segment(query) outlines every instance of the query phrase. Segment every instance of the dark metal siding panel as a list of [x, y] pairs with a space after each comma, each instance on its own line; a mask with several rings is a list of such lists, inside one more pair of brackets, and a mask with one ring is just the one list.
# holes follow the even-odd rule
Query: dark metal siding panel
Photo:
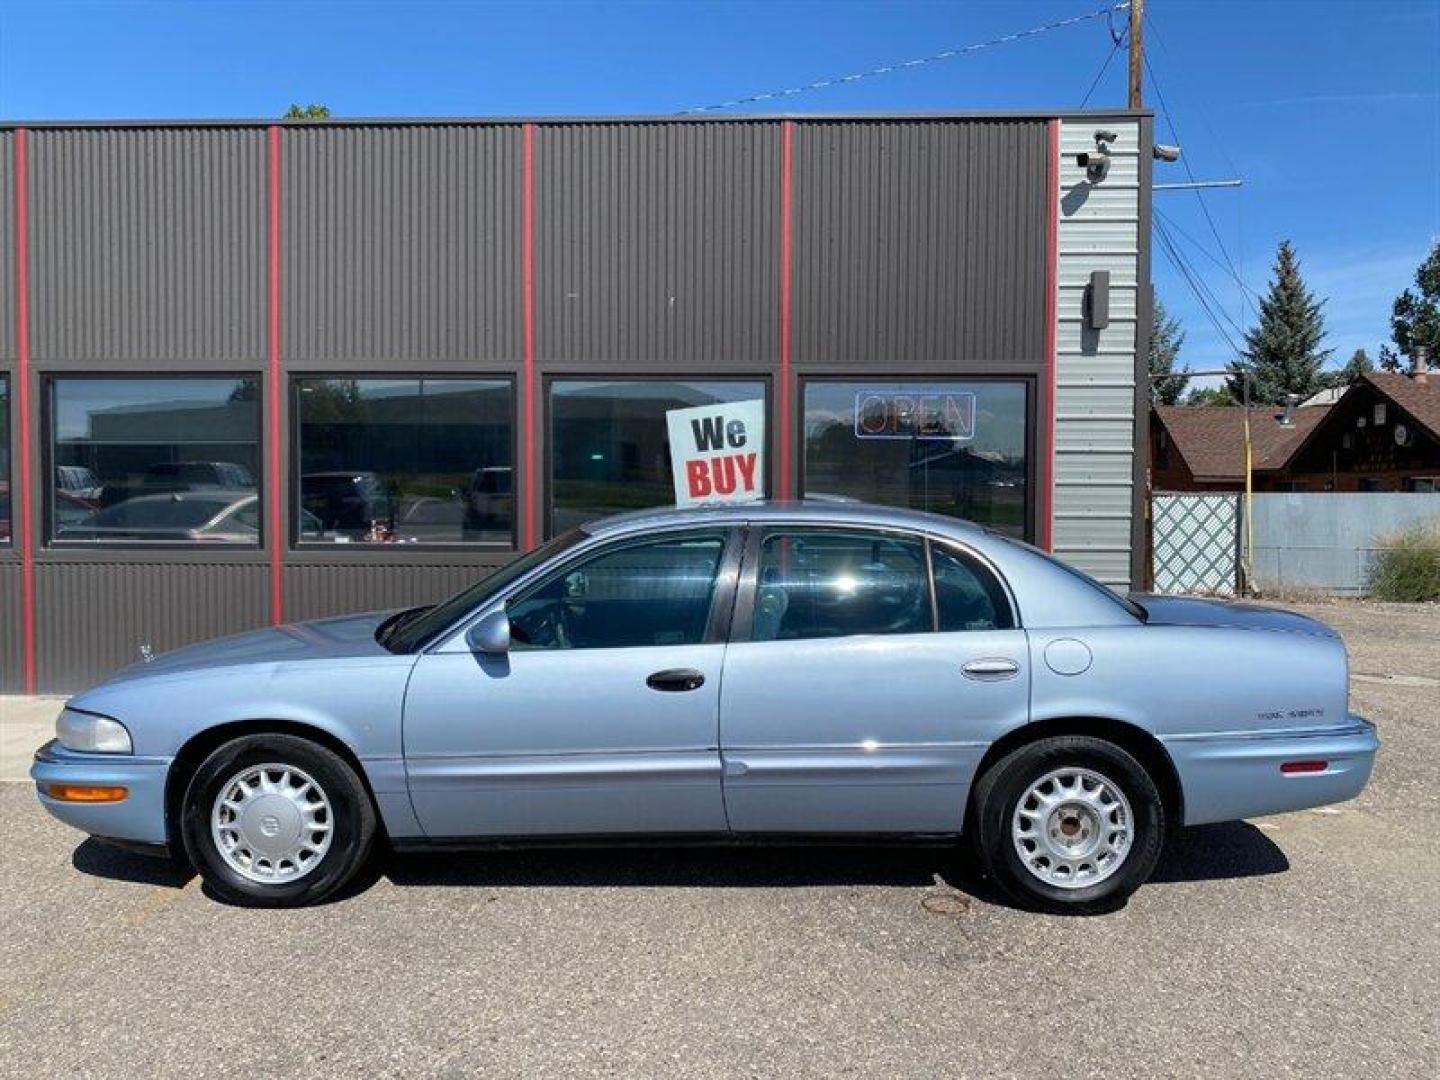
[[520, 236], [521, 130], [517, 127], [453, 127], [409, 128], [286, 128], [282, 137], [282, 354], [288, 363], [376, 358], [405, 362], [512, 359], [521, 355]]
[[14, 134], [8, 131], [0, 131], [0, 361], [15, 360], [17, 353], [15, 318], [15, 240]]
[[911, 364], [948, 364], [958, 371], [1032, 369], [1044, 358], [1047, 127], [1040, 121], [898, 122], [797, 124], [795, 136], [793, 349], [796, 363], [867, 365], [900, 370]]
[[453, 565], [399, 563], [391, 564], [298, 564], [287, 566], [285, 573], [287, 617], [296, 621], [369, 610], [409, 607], [438, 601], [474, 583], [511, 557], [507, 554], [498, 554], [488, 564], [478, 561]]
[[204, 639], [263, 626], [268, 618], [267, 568], [262, 563], [128, 562], [119, 557], [112, 560], [37, 564], [39, 684], [45, 692], [73, 691], [96, 681], [106, 673], [138, 659], [141, 644], [150, 644], [157, 653]]
[[29, 134], [30, 177], [31, 341], [35, 361], [239, 361], [263, 358], [265, 301], [265, 155], [263, 131], [222, 129], [37, 130]]
[[6, 562], [0, 564], [0, 693], [23, 693], [21, 603], [21, 571], [18, 563]]
[[536, 300], [537, 346], [540, 360], [582, 365], [590, 361], [649, 361], [652, 368], [680, 361], [702, 370], [773, 365], [778, 347], [780, 124], [678, 124], [663, 126], [648, 124], [541, 124], [536, 132]]

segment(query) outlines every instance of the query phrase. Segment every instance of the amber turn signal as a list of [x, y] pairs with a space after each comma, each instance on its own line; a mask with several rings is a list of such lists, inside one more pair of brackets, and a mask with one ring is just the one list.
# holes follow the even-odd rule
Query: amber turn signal
[[128, 789], [121, 786], [107, 786], [64, 784], [48, 784], [45, 792], [50, 798], [60, 801], [94, 803], [109, 803], [122, 801], [127, 797]]

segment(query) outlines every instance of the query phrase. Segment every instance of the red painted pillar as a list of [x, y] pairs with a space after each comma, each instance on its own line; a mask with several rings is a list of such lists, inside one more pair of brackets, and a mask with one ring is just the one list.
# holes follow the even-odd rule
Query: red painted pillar
[[12, 529], [21, 559], [22, 684], [24, 693], [31, 694], [37, 692], [36, 595], [35, 591], [32, 452], [33, 408], [31, 392], [29, 329], [28, 226], [28, 131], [18, 127], [13, 135], [14, 157], [15, 311], [17, 370], [18, 456], [17, 497], [12, 517]]
[[1053, 531], [1055, 480], [1056, 398], [1058, 337], [1058, 234], [1060, 143], [1060, 120], [1053, 119], [1048, 122], [1049, 148], [1046, 219], [1046, 267], [1044, 289], [1044, 366], [1040, 389], [1040, 458], [1037, 474], [1040, 484], [1037, 502], [1037, 545], [1048, 551], [1053, 550]]
[[522, 441], [524, 497], [520, 505], [520, 548], [527, 551], [536, 547], [540, 514], [536, 496], [540, 457], [536, 443], [536, 344], [535, 340], [534, 255], [535, 212], [534, 145], [536, 124], [523, 124], [521, 256], [523, 348], [522, 399]]
[[780, 323], [778, 407], [778, 497], [783, 500], [793, 498], [793, 461], [792, 432], [793, 406], [791, 396], [792, 269], [793, 265], [793, 147], [795, 123], [786, 119], [781, 124], [780, 231], [779, 319]]
[[267, 129], [268, 191], [268, 282], [266, 415], [268, 529], [270, 549], [270, 603], [272, 624], [279, 625], [284, 621], [283, 553], [286, 540], [283, 506], [281, 416], [283, 401], [281, 361], [281, 130], [276, 124]]

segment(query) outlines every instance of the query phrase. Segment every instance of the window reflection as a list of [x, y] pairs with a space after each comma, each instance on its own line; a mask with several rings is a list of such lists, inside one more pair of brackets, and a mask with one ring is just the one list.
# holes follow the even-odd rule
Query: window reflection
[[674, 496], [665, 413], [670, 410], [737, 401], [764, 399], [766, 386], [761, 382], [736, 380], [674, 381], [614, 379], [601, 381], [557, 380], [550, 385], [551, 531], [557, 533], [609, 514], [673, 503]]
[[754, 641], [809, 639], [865, 634], [904, 634], [930, 631], [932, 624], [924, 549], [920, 541], [880, 534], [817, 530], [769, 535], [762, 544], [752, 635]]
[[300, 473], [297, 533], [303, 543], [511, 543], [514, 508], [512, 469], [512, 389], [505, 379], [297, 379], [296, 390]]
[[51, 388], [51, 467], [49, 498], [51, 539], [67, 542], [259, 544], [259, 380], [248, 377], [180, 379], [55, 379]]
[[608, 550], [577, 566], [565, 567], [506, 605], [517, 649], [573, 649], [695, 645], [704, 640], [714, 584], [725, 543], [724, 532], [680, 535]]
[[1027, 510], [1027, 396], [1025, 383], [988, 381], [864, 382], [810, 380], [804, 390], [804, 483], [806, 496], [838, 495], [877, 503], [935, 512], [980, 523], [1018, 538], [1025, 537]]

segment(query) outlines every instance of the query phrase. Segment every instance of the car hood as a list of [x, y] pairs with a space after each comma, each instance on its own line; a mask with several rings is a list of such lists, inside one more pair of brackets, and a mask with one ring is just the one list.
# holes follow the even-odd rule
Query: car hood
[[1292, 632], [1330, 638], [1340, 637], [1333, 629], [1316, 619], [1291, 611], [1249, 603], [1197, 597], [1182, 597], [1152, 594], [1132, 596], [1147, 612], [1147, 625], [1222, 627]]
[[116, 673], [109, 682], [245, 665], [284, 663], [357, 657], [391, 655], [374, 637], [378, 626], [395, 611], [388, 610], [283, 625], [212, 640], [162, 653], [149, 662], [140, 661]]

